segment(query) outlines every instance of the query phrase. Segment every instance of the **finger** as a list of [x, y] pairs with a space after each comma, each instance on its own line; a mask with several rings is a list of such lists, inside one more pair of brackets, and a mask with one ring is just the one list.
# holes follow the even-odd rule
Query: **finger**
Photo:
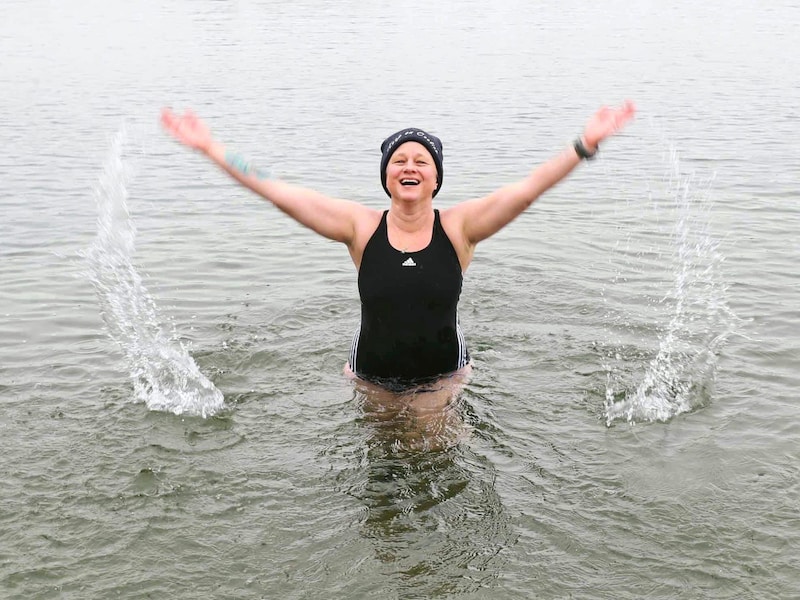
[[626, 100], [623, 104], [622, 109], [621, 109], [626, 118], [627, 119], [631, 118], [636, 112], [636, 107], [634, 103], [630, 100]]
[[170, 123], [174, 121], [174, 115], [170, 109], [166, 107], [163, 107], [161, 113], [161, 122], [165, 127], [169, 127]]

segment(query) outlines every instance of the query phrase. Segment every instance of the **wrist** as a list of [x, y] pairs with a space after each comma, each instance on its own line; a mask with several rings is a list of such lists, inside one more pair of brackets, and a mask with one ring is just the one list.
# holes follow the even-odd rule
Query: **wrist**
[[599, 147], [599, 140], [587, 138], [586, 134], [583, 134], [580, 139], [581, 139], [586, 149], [592, 152], [596, 152]]
[[198, 151], [210, 157], [212, 153], [212, 148], [216, 145], [213, 139], [208, 140], [200, 143], [198, 143], [195, 147]]
[[591, 143], [587, 141], [585, 136], [581, 136], [575, 140], [573, 147], [579, 158], [589, 160], [594, 158], [597, 152], [598, 148], [597, 142]]

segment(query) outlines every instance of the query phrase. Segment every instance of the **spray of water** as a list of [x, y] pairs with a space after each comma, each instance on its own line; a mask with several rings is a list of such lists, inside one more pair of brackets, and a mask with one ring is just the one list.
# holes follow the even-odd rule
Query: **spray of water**
[[623, 419], [630, 423], [645, 421], [666, 421], [679, 414], [696, 409], [708, 401], [712, 392], [719, 352], [732, 332], [736, 319], [727, 304], [727, 288], [720, 269], [724, 258], [710, 232], [710, 183], [697, 183], [692, 176], [683, 174], [677, 153], [673, 150], [670, 156], [671, 172], [667, 182], [668, 200], [673, 204], [669, 208], [675, 216], [671, 234], [673, 283], [671, 291], [657, 302], [664, 311], [666, 325], [658, 329], [655, 354], [646, 365], [644, 374], [634, 374], [634, 382], [625, 379], [631, 374], [612, 364], [618, 356], [608, 356], [605, 413], [607, 425]]
[[121, 349], [134, 386], [135, 399], [145, 403], [149, 409], [171, 412], [175, 414], [209, 417], [223, 408], [223, 395], [201, 372], [187, 350], [171, 328], [168, 332], [154, 302], [132, 262], [135, 246], [135, 230], [127, 209], [128, 187], [132, 177], [132, 168], [125, 159], [127, 135], [124, 127], [114, 138], [109, 156], [95, 189], [98, 212], [97, 237], [87, 253], [91, 281], [96, 291], [107, 332]]

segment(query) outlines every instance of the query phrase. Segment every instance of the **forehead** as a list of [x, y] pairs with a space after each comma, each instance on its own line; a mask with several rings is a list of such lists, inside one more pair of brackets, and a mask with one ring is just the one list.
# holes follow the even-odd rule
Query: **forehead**
[[393, 157], [399, 154], [416, 156], [417, 155], [421, 155], [428, 159], [432, 160], [432, 156], [427, 147], [422, 144], [415, 141], [407, 141], [396, 148], [396, 149], [392, 154]]

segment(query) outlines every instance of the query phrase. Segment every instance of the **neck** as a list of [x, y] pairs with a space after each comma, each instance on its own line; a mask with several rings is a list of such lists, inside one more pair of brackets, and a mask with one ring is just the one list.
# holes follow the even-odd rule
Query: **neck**
[[432, 202], [418, 203], [419, 202], [409, 203], [393, 200], [390, 208], [389, 215], [393, 226], [402, 231], [409, 232], [414, 232], [425, 227], [432, 221], [433, 213]]
[[419, 205], [398, 205], [394, 201], [387, 217], [387, 233], [390, 245], [401, 252], [414, 252], [422, 250], [429, 245], [431, 240], [434, 220], [434, 213], [430, 203]]

